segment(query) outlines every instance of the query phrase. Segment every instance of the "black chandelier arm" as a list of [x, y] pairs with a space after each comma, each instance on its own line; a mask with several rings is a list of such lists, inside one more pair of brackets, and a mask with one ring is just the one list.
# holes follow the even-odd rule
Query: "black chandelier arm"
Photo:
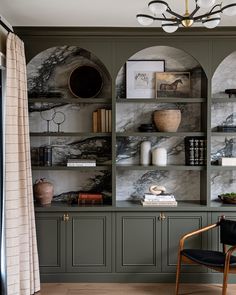
[[222, 13], [222, 10], [220, 9], [215, 11], [214, 11], [210, 13], [209, 12], [201, 15], [199, 15], [195, 17], [193, 17], [194, 22], [195, 22], [204, 18], [206, 18], [213, 15], [220, 13]]
[[189, 16], [191, 18], [197, 13], [200, 8], [197, 4], [196, 7]]
[[175, 22], [177, 21], [172, 18], [166, 18], [165, 16], [163, 17], [154, 17], [150, 15], [144, 14], [138, 14], [137, 13], [136, 18], [141, 17], [145, 17], [149, 18], [153, 20], [164, 21], [168, 21]]
[[236, 6], [236, 2], [234, 3], [232, 3], [224, 6], [222, 7], [221, 5], [221, 11], [222, 13], [224, 9]]
[[176, 17], [181, 20], [184, 19], [182, 18], [184, 17], [179, 14], [173, 11], [169, 8], [165, 11], [172, 15]]
[[[222, 7], [222, 3], [220, 4], [218, 4], [212, 7], [212, 8], [209, 12], [210, 15], [216, 7], [220, 7], [221, 10]], [[223, 11], [221, 11], [221, 12], [222, 12]]]

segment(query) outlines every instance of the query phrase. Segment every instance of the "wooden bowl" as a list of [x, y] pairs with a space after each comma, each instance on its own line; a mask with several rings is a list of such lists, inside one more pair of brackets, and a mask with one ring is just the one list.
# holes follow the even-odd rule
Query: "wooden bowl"
[[234, 196], [229, 196], [222, 194], [223, 195], [218, 195], [218, 197], [223, 203], [230, 204], [236, 204], [236, 195]]

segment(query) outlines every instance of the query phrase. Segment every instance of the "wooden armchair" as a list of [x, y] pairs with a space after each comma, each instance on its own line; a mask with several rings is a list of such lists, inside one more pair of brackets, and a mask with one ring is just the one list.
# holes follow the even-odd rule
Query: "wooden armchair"
[[[199, 264], [223, 273], [224, 273], [222, 295], [226, 295], [227, 287], [228, 273], [236, 273], [236, 257], [231, 254], [236, 250], [236, 221], [228, 220], [222, 216], [219, 222], [216, 223], [203, 228], [192, 232], [185, 235], [181, 238], [179, 243], [178, 260], [176, 278], [176, 289], [175, 294], [178, 295], [179, 287], [179, 281], [181, 266], [182, 262], [189, 264]], [[194, 236], [217, 227], [220, 226], [220, 241], [223, 245], [223, 251], [213, 251], [197, 249], [184, 249], [184, 244], [187, 239]], [[232, 246], [226, 251], [226, 245]]]

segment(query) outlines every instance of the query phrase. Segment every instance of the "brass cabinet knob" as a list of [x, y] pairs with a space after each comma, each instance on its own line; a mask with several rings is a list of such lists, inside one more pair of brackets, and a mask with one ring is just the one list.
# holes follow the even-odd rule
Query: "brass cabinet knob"
[[160, 214], [158, 218], [160, 221], [164, 221], [166, 219], [166, 215], [165, 217], [164, 213], [160, 213]]
[[67, 213], [66, 212], [63, 216], [63, 221], [68, 222], [70, 218], [69, 219], [69, 214]]

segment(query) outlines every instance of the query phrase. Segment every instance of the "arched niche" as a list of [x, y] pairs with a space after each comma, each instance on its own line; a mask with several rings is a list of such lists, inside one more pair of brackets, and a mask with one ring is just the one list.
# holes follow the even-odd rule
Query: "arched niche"
[[[226, 98], [230, 96], [224, 91], [227, 89], [236, 89], [236, 51], [235, 51], [226, 57], [224, 59], [218, 66], [214, 73], [213, 77], [212, 78], [212, 97], [215, 98]], [[236, 98], [236, 95], [232, 95], [232, 97]]]
[[[138, 60], [142, 61], [149, 60], [163, 60], [165, 64], [164, 72], [182, 72], [189, 73], [190, 85], [190, 89], [188, 97], [198, 98], [207, 96], [207, 78], [205, 73], [202, 67], [198, 61], [189, 54], [184, 51], [180, 49], [169, 46], [152, 46], [144, 49], [138, 52], [131, 56], [128, 60]], [[126, 98], [127, 80], [126, 72], [127, 68], [125, 63], [118, 72], [116, 78], [116, 98]], [[156, 75], [152, 74], [152, 82], [150, 87], [155, 88], [155, 76]]]
[[57, 98], [76, 98], [69, 89], [68, 82], [71, 73], [75, 68], [86, 65], [97, 69], [101, 75], [103, 83], [100, 92], [95, 96], [98, 98], [111, 98], [111, 76], [103, 63], [92, 53], [85, 49], [75, 46], [57, 46], [44, 50], [31, 59], [27, 66], [27, 73], [29, 97], [36, 98], [42, 97]]

